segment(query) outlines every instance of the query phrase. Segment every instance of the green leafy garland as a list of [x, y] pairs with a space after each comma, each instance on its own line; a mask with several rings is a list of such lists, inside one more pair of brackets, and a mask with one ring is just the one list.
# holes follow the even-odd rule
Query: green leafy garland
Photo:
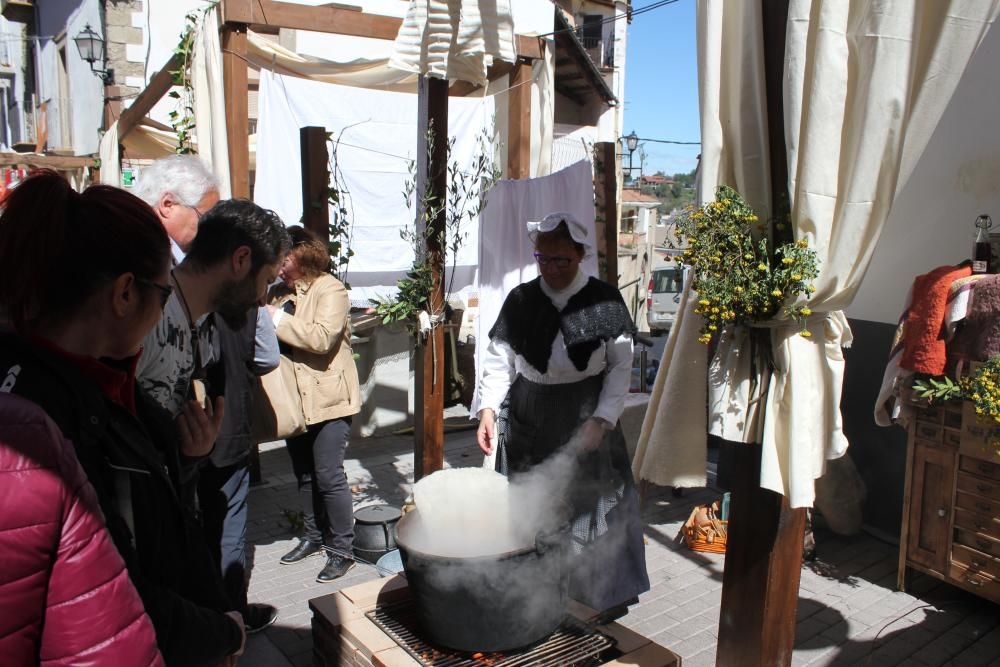
[[167, 114], [177, 138], [177, 146], [175, 150], [177, 154], [191, 154], [196, 153], [193, 143], [195, 124], [193, 101], [193, 86], [191, 78], [191, 63], [193, 56], [198, 20], [214, 7], [218, 3], [213, 3], [207, 7], [189, 12], [185, 17], [185, 27], [173, 52], [180, 60], [178, 69], [171, 71], [173, 85], [182, 90], [171, 90], [167, 95], [176, 101], [176, 107]]
[[801, 335], [808, 338], [811, 334], [805, 326], [805, 320], [813, 311], [796, 297], [810, 295], [816, 290], [812, 283], [819, 275], [817, 255], [804, 239], [771, 248], [764, 225], [758, 223], [758, 217], [740, 194], [729, 186], [721, 185], [716, 190], [716, 199], [700, 207], [690, 206], [679, 216], [676, 225], [676, 242], [670, 245], [683, 251], [682, 262], [693, 267], [695, 274], [693, 287], [699, 298], [697, 312], [703, 319], [699, 341], [706, 344], [718, 335], [725, 326], [770, 320], [781, 314], [802, 323]]

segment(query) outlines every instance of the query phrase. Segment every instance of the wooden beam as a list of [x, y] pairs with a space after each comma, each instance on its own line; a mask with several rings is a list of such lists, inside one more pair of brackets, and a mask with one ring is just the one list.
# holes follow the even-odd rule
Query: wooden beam
[[530, 61], [518, 60], [509, 76], [508, 109], [508, 153], [506, 179], [526, 179], [530, 177], [530, 165], [531, 93], [532, 69]]
[[[441, 469], [444, 462], [444, 423], [443, 419], [445, 386], [444, 366], [445, 362], [444, 327], [439, 325], [433, 327], [429, 335], [417, 344], [415, 365], [416, 377], [414, 458], [416, 479]], [[448, 102], [448, 81], [422, 76], [419, 86], [418, 158], [424, 165], [422, 175], [418, 173], [417, 196], [418, 203], [427, 182], [431, 200], [443, 203], [447, 200]], [[436, 217], [426, 222], [434, 232], [427, 235], [426, 253], [431, 265], [433, 286], [430, 302], [431, 317], [442, 316], [444, 307], [445, 249], [442, 244], [446, 231], [446, 207], [442, 205]], [[427, 152], [426, 133], [428, 128], [432, 129], [434, 138], [433, 153]]]
[[262, 32], [276, 28], [288, 28], [390, 40], [394, 41], [402, 23], [400, 18], [366, 13], [361, 11], [333, 6], [310, 6], [274, 0], [224, 0], [221, 5], [222, 21], [248, 25], [256, 31]]
[[231, 189], [231, 196], [235, 198], [249, 198], [249, 144], [247, 46], [247, 25], [226, 24], [222, 30], [223, 69], [225, 90], [225, 110]]
[[[402, 23], [402, 18], [366, 13], [362, 11], [329, 5], [323, 6], [310, 6], [274, 0], [222, 0], [221, 7], [222, 21], [248, 25], [255, 32], [270, 34], [281, 28], [301, 29], [310, 31], [391, 40], [395, 40]], [[542, 54], [541, 38], [535, 36], [515, 35], [515, 49], [518, 56], [529, 59], [539, 59]]]
[[97, 164], [97, 158], [93, 156], [66, 156], [31, 154], [12, 153], [0, 153], [0, 167], [22, 167], [32, 169], [51, 169], [59, 171], [73, 170], [83, 168], [95, 168]]
[[173, 72], [181, 67], [181, 62], [179, 56], [175, 54], [150, 80], [146, 88], [139, 94], [128, 108], [122, 111], [118, 119], [118, 127], [119, 141], [123, 140], [126, 135], [139, 124], [152, 108], [173, 86]]
[[[717, 656], [717, 665], [790, 665], [794, 645], [805, 519], [805, 509], [791, 509], [786, 497], [759, 487], [762, 445], [732, 443], [731, 510], [724, 570]], [[762, 12], [765, 78], [769, 135], [769, 151], [772, 194], [772, 216], [786, 194], [788, 181], [783, 116], [782, 80], [788, 0], [761, 0]]]
[[324, 127], [311, 126], [300, 128], [301, 169], [302, 177], [302, 220], [304, 227], [315, 233], [326, 244], [329, 240], [329, 209], [328, 200], [329, 178], [329, 156], [327, 148], [327, 133]]

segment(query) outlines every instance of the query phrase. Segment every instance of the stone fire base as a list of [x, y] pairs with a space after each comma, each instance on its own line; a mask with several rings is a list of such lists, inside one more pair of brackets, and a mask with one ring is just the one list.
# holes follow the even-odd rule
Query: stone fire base
[[[406, 579], [398, 575], [391, 578], [375, 580], [310, 600], [309, 605], [313, 613], [312, 626], [314, 649], [314, 666], [319, 667], [333, 667], [344, 665], [351, 667], [414, 667], [420, 664], [364, 614], [379, 605], [404, 601], [409, 595]], [[616, 623], [601, 626], [601, 632], [617, 640], [617, 649], [624, 655], [602, 664], [611, 667], [681, 667], [680, 657], [664, 647]], [[582, 621], [595, 615], [592, 609], [570, 600], [570, 614]]]

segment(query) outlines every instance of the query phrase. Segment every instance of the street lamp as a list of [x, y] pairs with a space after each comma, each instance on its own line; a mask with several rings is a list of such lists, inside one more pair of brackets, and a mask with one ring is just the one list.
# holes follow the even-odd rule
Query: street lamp
[[89, 64], [92, 72], [101, 77], [105, 84], [113, 84], [114, 76], [114, 69], [101, 69], [95, 68], [95, 62], [105, 63], [105, 41], [99, 34], [93, 31], [88, 23], [84, 28], [73, 40], [76, 44], [81, 58]]
[[[628, 172], [630, 177], [635, 168], [632, 165], [632, 155], [638, 146], [639, 138], [633, 130], [630, 134], [622, 138], [628, 151], [628, 167], [623, 166], [622, 170]], [[624, 154], [620, 154], [620, 157], [624, 157]], [[637, 169], [641, 170], [641, 166]]]

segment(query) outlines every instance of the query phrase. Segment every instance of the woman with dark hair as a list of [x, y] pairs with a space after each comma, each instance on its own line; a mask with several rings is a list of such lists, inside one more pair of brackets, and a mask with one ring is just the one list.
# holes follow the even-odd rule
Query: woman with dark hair
[[619, 419], [628, 391], [632, 367], [634, 324], [617, 287], [584, 274], [579, 266], [591, 247], [587, 229], [569, 213], [553, 213], [527, 226], [540, 276], [515, 288], [510, 292], [492, 329], [483, 362], [477, 442], [487, 456], [498, 447], [497, 470], [517, 476], [563, 452], [571, 465], [547, 472], [566, 489], [564, 501], [572, 510], [573, 549], [576, 555], [570, 581], [570, 596], [599, 612], [599, 623], [619, 617], [649, 588], [637, 494]]
[[300, 225], [287, 228], [293, 243], [279, 273], [282, 283], [272, 289], [268, 308], [272, 314], [282, 354], [293, 361], [299, 394], [308, 431], [286, 441], [297, 481], [304, 514], [304, 534], [295, 548], [280, 559], [283, 564], [295, 563], [326, 550], [328, 560], [317, 576], [319, 583], [329, 582], [346, 574], [353, 566], [353, 502], [343, 465], [351, 428], [352, 416], [360, 411], [360, 387], [350, 341], [350, 304], [345, 286], [329, 274], [330, 256], [325, 243]]
[[[159, 318], [171, 290], [169, 283], [169, 244], [165, 231], [150, 208], [139, 199], [117, 188], [96, 185], [79, 194], [58, 173], [45, 171], [29, 177], [6, 197], [0, 221], [0, 307], [13, 330], [0, 332], [0, 375], [3, 392], [19, 395], [39, 405], [71, 443], [94, 491], [109, 532], [155, 628], [158, 647], [169, 665], [213, 665], [231, 663], [243, 649], [243, 623], [223, 595], [220, 577], [186, 509], [180, 502], [182, 481], [191, 482], [191, 463], [209, 452], [222, 414], [210, 418], [197, 404], [188, 405], [176, 422], [136, 388], [134, 371], [142, 340]], [[20, 426], [6, 417], [0, 423], [0, 437], [9, 438]], [[95, 630], [76, 616], [71, 632]]]

